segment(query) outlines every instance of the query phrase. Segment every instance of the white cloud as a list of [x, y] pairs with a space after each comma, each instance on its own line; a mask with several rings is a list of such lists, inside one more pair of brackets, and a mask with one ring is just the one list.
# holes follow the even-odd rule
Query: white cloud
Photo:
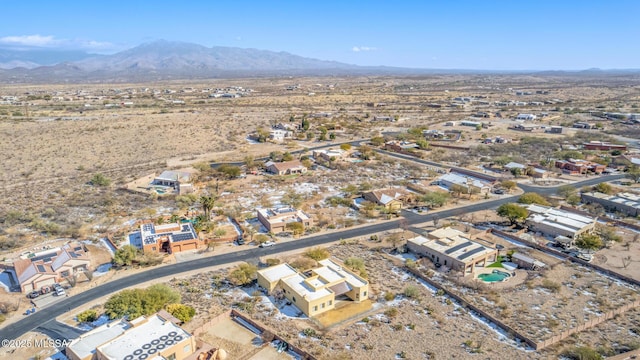
[[25, 35], [0, 37], [0, 46], [4, 46], [21, 49], [38, 48], [56, 48], [70, 50], [108, 51], [115, 49], [119, 47], [109, 42], [102, 42], [93, 40], [79, 39], [61, 39], [51, 35], [44, 36], [37, 34], [32, 35]]
[[59, 44], [60, 40], [55, 39], [54, 36], [42, 36], [37, 34], [35, 35], [7, 36], [0, 38], [0, 44], [19, 46], [39, 47], [43, 47], [54, 46]]
[[374, 51], [379, 50], [375, 47], [361, 46], [354, 46], [352, 49], [353, 52], [359, 52]]

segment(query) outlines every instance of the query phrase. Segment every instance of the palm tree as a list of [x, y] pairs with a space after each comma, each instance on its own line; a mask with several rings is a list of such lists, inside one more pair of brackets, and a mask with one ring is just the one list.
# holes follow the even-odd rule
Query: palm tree
[[205, 218], [205, 219], [209, 220], [210, 218], [210, 212], [215, 205], [215, 197], [211, 196], [203, 196], [200, 198], [200, 202], [204, 212]]

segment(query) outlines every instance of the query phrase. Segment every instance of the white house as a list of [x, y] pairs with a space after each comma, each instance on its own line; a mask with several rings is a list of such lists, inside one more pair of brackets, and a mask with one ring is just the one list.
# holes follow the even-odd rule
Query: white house
[[532, 121], [536, 119], [536, 115], [530, 114], [518, 114], [516, 118], [516, 120]]

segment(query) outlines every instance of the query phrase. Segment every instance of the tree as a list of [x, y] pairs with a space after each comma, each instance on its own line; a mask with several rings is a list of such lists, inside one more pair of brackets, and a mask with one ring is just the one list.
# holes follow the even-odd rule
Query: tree
[[576, 194], [577, 190], [574, 186], [570, 185], [563, 185], [558, 188], [557, 193], [560, 196], [566, 199], [567, 199], [572, 195]]
[[330, 253], [329, 252], [326, 248], [317, 247], [310, 249], [304, 254], [304, 255], [314, 260], [318, 261], [326, 259], [330, 257]]
[[500, 183], [503, 188], [507, 189], [507, 191], [510, 191], [516, 188], [517, 187], [517, 183], [515, 181], [509, 180], [504, 180]]
[[256, 165], [254, 156], [248, 155], [246, 156], [245, 156], [243, 161], [245, 166], [249, 169], [254, 168]]
[[545, 206], [549, 206], [550, 204], [542, 195], [535, 193], [526, 193], [522, 195], [521, 195], [519, 199], [518, 198], [518, 203], [525, 204], [536, 204]]
[[522, 175], [522, 169], [521, 169], [517, 167], [514, 167], [510, 169], [511, 174], [516, 177], [518, 177]]
[[562, 356], [568, 359], [573, 360], [602, 360], [603, 356], [595, 350], [589, 347], [583, 346], [581, 347], [576, 347], [566, 350], [562, 352]]
[[269, 131], [261, 127], [256, 130], [256, 135], [258, 143], [259, 142], [266, 142], [266, 141], [269, 137]]
[[374, 137], [370, 139], [371, 144], [375, 146], [380, 146], [384, 144], [385, 142], [384, 138], [379, 136], [378, 137]]
[[332, 131], [329, 135], [329, 139], [331, 140], [335, 140], [336, 138], [336, 134], [333, 132]]
[[508, 219], [513, 226], [519, 222], [523, 221], [527, 218], [529, 213], [527, 209], [514, 203], [508, 203], [500, 206], [497, 210], [497, 214]]
[[195, 316], [196, 312], [194, 308], [190, 306], [182, 304], [175, 303], [173, 304], [168, 304], [165, 309], [172, 315], [184, 323], [188, 322]]
[[308, 131], [310, 127], [310, 123], [309, 120], [303, 118], [303, 119], [301, 123], [302, 128], [304, 131]]
[[576, 246], [581, 249], [592, 251], [602, 248], [603, 244], [602, 240], [600, 236], [596, 234], [583, 233], [576, 238], [575, 243]]
[[611, 242], [615, 242], [619, 243], [623, 240], [621, 236], [617, 234], [615, 230], [607, 226], [600, 226], [597, 232], [599, 236], [600, 236], [604, 243]]
[[419, 146], [420, 149], [428, 149], [429, 147], [429, 142], [425, 139], [419, 139], [414, 142]]
[[131, 245], [124, 245], [115, 252], [113, 260], [113, 264], [117, 266], [128, 266], [132, 265], [137, 256], [138, 252], [137, 248]]
[[351, 149], [351, 145], [349, 143], [345, 143], [340, 145], [340, 149], [342, 149], [344, 151], [349, 151]]
[[304, 229], [304, 224], [300, 222], [291, 222], [286, 224], [286, 229], [291, 231], [294, 235], [300, 235], [304, 234], [305, 228]]
[[284, 194], [281, 199], [281, 203], [284, 204], [289, 205], [295, 208], [297, 208], [302, 204], [303, 198], [301, 194], [296, 192], [295, 190], [291, 189]]
[[441, 192], [430, 192], [425, 194], [420, 197], [420, 201], [421, 201], [431, 208], [444, 206], [450, 198], [449, 193]]
[[576, 193], [570, 195], [566, 198], [566, 202], [571, 205], [574, 206], [578, 205], [581, 201], [581, 200], [580, 196]]
[[612, 186], [610, 184], [606, 183], [600, 183], [594, 186], [594, 190], [595, 190], [601, 193], [608, 194], [613, 194], [614, 191]]
[[214, 206], [215, 206], [215, 202], [216, 198], [213, 196], [201, 196], [200, 201], [205, 217], [204, 220], [209, 222], [210, 217], [210, 213]]
[[76, 316], [78, 322], [82, 323], [85, 322], [92, 322], [96, 320], [97, 320], [98, 316], [97, 311], [93, 309], [89, 309], [80, 313]]
[[239, 265], [233, 270], [229, 274], [229, 281], [233, 284], [237, 286], [241, 286], [246, 285], [250, 283], [255, 279], [257, 268], [254, 264], [244, 263]]
[[226, 164], [221, 164], [217, 169], [218, 173], [219, 173], [230, 179], [238, 177], [242, 172], [241, 168], [238, 166]]
[[284, 152], [282, 156], [282, 161], [289, 161], [293, 160], [294, 157], [293, 156], [290, 152]]
[[460, 194], [466, 193], [468, 192], [468, 188], [462, 185], [458, 184], [453, 184], [449, 189], [453, 195], [457, 197], [461, 195]]
[[258, 234], [255, 238], [255, 239], [258, 244], [258, 245], [266, 242], [269, 241], [269, 237], [267, 235], [263, 234]]
[[344, 265], [351, 269], [351, 270], [359, 272], [361, 277], [366, 277], [366, 270], [364, 262], [364, 260], [360, 258], [354, 257], [349, 257], [344, 261]]
[[109, 186], [111, 184], [111, 180], [102, 174], [101, 173], [97, 173], [92, 177], [90, 181], [91, 185], [105, 187]]
[[640, 182], [640, 167], [636, 165], [632, 165], [628, 167], [627, 174], [626, 176], [636, 183]]
[[392, 250], [396, 250], [403, 240], [401, 234], [402, 233], [391, 233], [386, 239], [386, 241], [390, 243], [392, 247]]
[[369, 146], [365, 145], [361, 145], [359, 148], [360, 156], [363, 160], [368, 160], [372, 159], [375, 155], [375, 153], [373, 149]]
[[255, 234], [258, 232], [258, 226], [257, 226], [251, 225], [253, 226], [249, 226], [246, 228], [246, 232], [248, 233], [250, 237], [250, 241], [252, 242]]
[[143, 315], [150, 315], [160, 310], [167, 304], [180, 302], [180, 294], [175, 290], [164, 284], [155, 284], [146, 289], [138, 289], [124, 290], [110, 297], [104, 305], [105, 313], [111, 319], [116, 319], [125, 316], [132, 320]]

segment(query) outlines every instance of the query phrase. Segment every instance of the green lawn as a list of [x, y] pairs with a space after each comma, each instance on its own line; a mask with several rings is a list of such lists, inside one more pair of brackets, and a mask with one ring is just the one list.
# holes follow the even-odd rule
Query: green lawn
[[497, 257], [497, 261], [487, 266], [489, 268], [503, 268], [502, 263], [502, 258], [503, 257], [499, 256]]

